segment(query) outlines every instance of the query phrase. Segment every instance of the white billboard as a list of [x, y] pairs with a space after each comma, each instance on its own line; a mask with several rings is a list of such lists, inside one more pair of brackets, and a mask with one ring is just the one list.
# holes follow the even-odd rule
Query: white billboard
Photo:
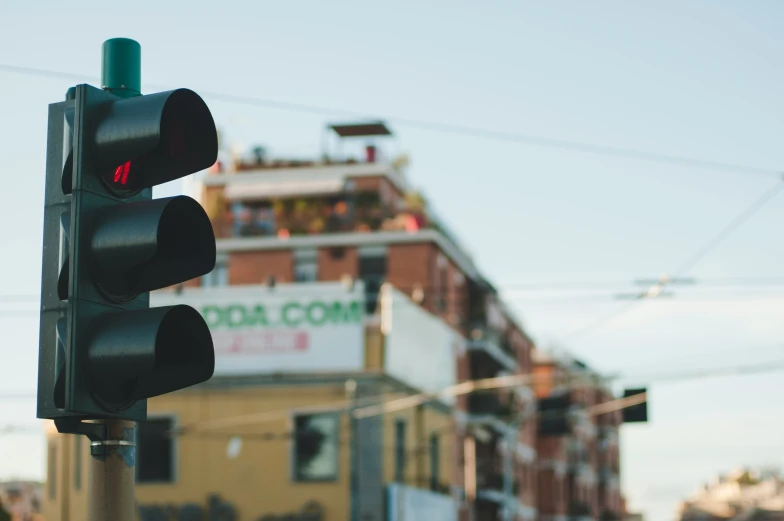
[[364, 306], [362, 283], [355, 284], [351, 291], [342, 283], [295, 283], [274, 286], [234, 286], [184, 289], [180, 294], [169, 291], [153, 292], [151, 299], [151, 306], [186, 304], [198, 310], [206, 321], [212, 333], [216, 358], [215, 375], [246, 375], [284, 372], [297, 373], [307, 372], [358, 371], [364, 369]]
[[440, 494], [425, 490], [398, 484], [391, 484], [387, 486], [388, 502], [388, 513], [387, 520], [392, 521], [458, 521], [458, 510], [456, 501], [450, 496]]
[[[409, 299], [407, 295], [386, 283], [382, 288], [381, 301], [382, 330], [385, 335], [384, 368], [386, 373], [417, 389], [427, 392], [438, 391], [455, 384], [457, 379], [456, 361], [459, 353], [465, 348], [465, 339], [440, 318], [430, 313]], [[443, 400], [451, 404], [455, 398], [447, 398]]]

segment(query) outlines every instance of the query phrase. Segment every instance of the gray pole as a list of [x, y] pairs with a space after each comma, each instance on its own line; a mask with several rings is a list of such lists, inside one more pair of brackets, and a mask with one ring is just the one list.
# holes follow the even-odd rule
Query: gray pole
[[512, 510], [509, 505], [509, 499], [513, 494], [513, 485], [515, 457], [514, 452], [516, 448], [517, 439], [516, 435], [517, 429], [517, 423], [516, 421], [508, 425], [514, 427], [514, 431], [506, 433], [507, 454], [504, 458], [503, 479], [504, 504], [503, 519], [506, 521], [512, 521], [514, 518]]
[[88, 521], [134, 521], [134, 495], [136, 462], [135, 423], [121, 420], [101, 420], [100, 423], [106, 426], [107, 440], [91, 442], [91, 464], [88, 513]]
[[[91, 464], [88, 513], [88, 521], [134, 521], [135, 478], [136, 474], [136, 447], [135, 422], [119, 420], [99, 420], [94, 422], [105, 426], [106, 440], [91, 442]], [[137, 41], [123, 38], [116, 38], [105, 41], [102, 47], [102, 87], [113, 94], [122, 97], [140, 96], [141, 72], [141, 48]]]
[[350, 479], [350, 521], [359, 521], [359, 459], [358, 418], [354, 415], [358, 405], [357, 383], [354, 379], [346, 381], [346, 390], [350, 401], [349, 414], [349, 435]]

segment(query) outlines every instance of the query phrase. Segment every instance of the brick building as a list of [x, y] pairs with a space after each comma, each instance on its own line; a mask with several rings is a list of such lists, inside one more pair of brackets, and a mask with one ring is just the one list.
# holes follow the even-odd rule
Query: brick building
[[[204, 277], [153, 295], [153, 304], [187, 303], [201, 310], [212, 330], [216, 348], [216, 375], [207, 383], [149, 400], [150, 422], [139, 424], [139, 461], [136, 491], [141, 521], [192, 507], [207, 512], [215, 503], [236, 513], [236, 521], [299, 512], [303, 519], [391, 521], [420, 518], [533, 521], [536, 517], [534, 394], [528, 387], [431, 400], [417, 407], [350, 422], [344, 402], [349, 381], [355, 403], [381, 396], [386, 400], [439, 389], [465, 380], [531, 372], [532, 342], [453, 235], [408, 184], [401, 160], [385, 157], [380, 147], [367, 145], [362, 159], [328, 156], [319, 161], [270, 160], [259, 148], [251, 161], [220, 161], [191, 187], [207, 211], [215, 231], [218, 256], [215, 269]], [[89, 462], [82, 440], [50, 433], [50, 482], [44, 504], [46, 519], [62, 521], [84, 517], [83, 467]], [[330, 126], [337, 138], [373, 140], [391, 134], [383, 123]], [[232, 419], [281, 407], [292, 411], [288, 418], [263, 426], [238, 424]], [[299, 439], [305, 424], [321, 438], [318, 450]], [[226, 442], [239, 448], [238, 464], [223, 454]], [[308, 517], [302, 506], [317, 504], [320, 517]], [[204, 431], [203, 426], [229, 422], [235, 427]], [[253, 493], [253, 483], [264, 483], [264, 493]], [[252, 444], [249, 440], [265, 436], [269, 443]], [[273, 461], [276, 472], [258, 466]], [[327, 414], [322, 412], [324, 400], [333, 404]], [[180, 436], [166, 436], [180, 426]]]
[[591, 407], [614, 400], [614, 396], [602, 379], [584, 364], [565, 355], [558, 356], [540, 351], [535, 351], [534, 374], [539, 377], [534, 386], [539, 406], [538, 434], [537, 439], [539, 500], [538, 505], [540, 521], [589, 520], [621, 520], [625, 514], [624, 500], [620, 489], [619, 430], [623, 417], [621, 410], [594, 415], [590, 414]]
[[[259, 147], [251, 160], [222, 159], [190, 187], [209, 214], [216, 235], [217, 263], [211, 274], [153, 295], [153, 305], [184, 303], [199, 309], [211, 328], [216, 350], [216, 375], [207, 383], [149, 400], [150, 421], [140, 424], [136, 490], [139, 521], [171, 519], [179, 512], [232, 512], [232, 521], [282, 518], [336, 521], [559, 521], [564, 517], [598, 519], [621, 511], [617, 477], [617, 422], [577, 414], [564, 435], [550, 436], [537, 418], [537, 400], [559, 396], [555, 380], [575, 368], [557, 362], [534, 361], [534, 343], [459, 242], [406, 180], [404, 160], [386, 157], [375, 141], [391, 134], [384, 123], [329, 126], [338, 139], [360, 138], [368, 142], [361, 160], [327, 154], [319, 161], [272, 159]], [[86, 440], [50, 432], [48, 491], [44, 499], [44, 514], [49, 521], [85, 518]], [[462, 382], [507, 375], [532, 375], [548, 373], [553, 382], [427, 400], [417, 406], [352, 421], [355, 408], [442, 389]], [[612, 398], [591, 386], [571, 387], [564, 392], [585, 406]]]

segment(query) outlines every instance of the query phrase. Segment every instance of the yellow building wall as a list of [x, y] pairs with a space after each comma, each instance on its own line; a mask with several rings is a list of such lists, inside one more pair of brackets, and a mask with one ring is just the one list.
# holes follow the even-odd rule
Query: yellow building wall
[[[332, 482], [304, 483], [292, 481], [292, 441], [288, 435], [294, 428], [292, 408], [309, 413], [318, 405], [338, 406], [345, 401], [345, 391], [342, 385], [312, 387], [260, 387], [219, 391], [186, 391], [156, 398], [149, 402], [149, 417], [172, 414], [178, 427], [197, 425], [195, 432], [186, 432], [176, 440], [176, 481], [170, 484], [137, 484], [136, 499], [141, 505], [195, 503], [205, 506], [209, 495], [216, 494], [236, 509], [239, 520], [254, 520], [267, 514], [282, 514], [296, 512], [308, 501], [317, 501], [323, 506], [326, 520], [345, 520], [348, 514], [349, 453], [347, 445], [348, 420], [342, 415], [339, 433], [338, 479]], [[199, 432], [197, 423], [241, 416], [262, 414], [264, 421]], [[228, 443], [232, 435], [241, 436], [242, 444], [239, 455], [231, 460], [227, 454]], [[263, 434], [271, 435], [271, 439], [260, 439]]]
[[[81, 521], [87, 519], [87, 497], [90, 477], [89, 470], [89, 442], [86, 437], [67, 434], [58, 434], [52, 423], [47, 429], [47, 474], [42, 497], [41, 512], [44, 520], [67, 521], [77, 520]], [[49, 460], [54, 455], [54, 466]], [[51, 476], [53, 471], [56, 478], [53, 482]], [[80, 452], [81, 456], [77, 462], [77, 456]], [[78, 450], [76, 444], [81, 445]]]
[[[429, 488], [432, 474], [430, 464], [430, 438], [433, 433], [439, 436], [439, 482], [445, 485], [453, 484], [455, 467], [454, 455], [455, 425], [451, 414], [426, 406], [421, 406], [388, 413], [384, 419], [384, 452], [383, 461], [385, 482], [390, 483], [395, 481], [396, 463], [396, 424], [398, 419], [404, 421], [406, 426], [405, 439], [406, 454], [405, 477], [404, 484], [421, 488]], [[401, 398], [405, 396], [401, 394], [390, 398]]]
[[[206, 510], [208, 497], [214, 495], [233, 506], [237, 514], [236, 521], [255, 521], [269, 514], [280, 515], [298, 512], [309, 500], [322, 504], [325, 521], [344, 521], [349, 517], [350, 479], [349, 423], [346, 414], [341, 415], [339, 435], [338, 479], [330, 482], [305, 483], [292, 480], [292, 441], [290, 435], [294, 429], [294, 415], [298, 413], [326, 412], [344, 407], [346, 399], [345, 385], [338, 383], [328, 385], [262, 386], [222, 390], [210, 389], [191, 389], [154, 398], [148, 402], [148, 417], [172, 416], [176, 427], [184, 429], [174, 443], [174, 482], [168, 483], [136, 484], [136, 505], [153, 506], [197, 504]], [[387, 483], [394, 482], [395, 456], [395, 418], [403, 418], [407, 425], [407, 450], [406, 485], [429, 488], [430, 480], [429, 436], [436, 431], [440, 435], [439, 481], [445, 485], [453, 483], [454, 461], [454, 431], [451, 414], [426, 406], [387, 414], [383, 418], [382, 460], [384, 478]], [[89, 442], [85, 437], [58, 434], [52, 425], [46, 441], [54, 449], [56, 484], [55, 498], [49, 498], [49, 483], [45, 485], [42, 509], [46, 521], [83, 521], [87, 519], [87, 492], [89, 488]], [[75, 490], [75, 439], [81, 440], [81, 490]], [[239, 454], [232, 459], [227, 452], [228, 442], [235, 435], [243, 440]], [[405, 396], [388, 394], [385, 399]], [[219, 429], [217, 422], [227, 420]]]

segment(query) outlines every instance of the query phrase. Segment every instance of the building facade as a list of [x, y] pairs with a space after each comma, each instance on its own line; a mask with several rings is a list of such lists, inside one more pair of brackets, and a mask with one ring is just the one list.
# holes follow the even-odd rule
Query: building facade
[[767, 469], [739, 468], [727, 474], [718, 476], [682, 502], [678, 507], [676, 519], [683, 521], [727, 521], [731, 520], [764, 521], [784, 521], [784, 480], [779, 469], [773, 468]]
[[0, 482], [0, 519], [8, 519], [8, 521], [41, 521], [40, 508], [41, 503], [42, 487], [41, 483], [26, 481], [8, 481], [6, 482]]
[[534, 373], [537, 377], [534, 386], [539, 405], [537, 441], [539, 493], [539, 517], [541, 521], [592, 520], [615, 521], [625, 517], [625, 506], [620, 486], [619, 428], [623, 421], [621, 409], [599, 414], [591, 414], [594, 407], [614, 400], [612, 393], [599, 376], [582, 363], [567, 356], [536, 351]]
[[[199, 309], [211, 328], [216, 352], [216, 375], [207, 383], [149, 400], [149, 421], [139, 424], [136, 497], [138, 521], [219, 519], [229, 521], [320, 520], [383, 521], [548, 521], [565, 516], [598, 519], [604, 512], [617, 512], [617, 433], [584, 416], [567, 436], [544, 438], [536, 401], [555, 392], [526, 384], [467, 393], [442, 392], [463, 383], [510, 375], [535, 375], [534, 343], [449, 229], [434, 215], [424, 198], [409, 187], [401, 158], [388, 158], [372, 143], [361, 160], [326, 155], [319, 161], [273, 160], [259, 147], [250, 161], [221, 160], [192, 187], [213, 222], [218, 254], [215, 270], [202, 278], [153, 294], [153, 305], [187, 304]], [[49, 472], [42, 510], [47, 521], [68, 521], [86, 518], [87, 440], [51, 431], [48, 441]], [[330, 126], [339, 139], [358, 138], [371, 141], [391, 134], [383, 123]], [[588, 404], [604, 399], [592, 390], [570, 390]], [[579, 460], [578, 446], [594, 459]]]

